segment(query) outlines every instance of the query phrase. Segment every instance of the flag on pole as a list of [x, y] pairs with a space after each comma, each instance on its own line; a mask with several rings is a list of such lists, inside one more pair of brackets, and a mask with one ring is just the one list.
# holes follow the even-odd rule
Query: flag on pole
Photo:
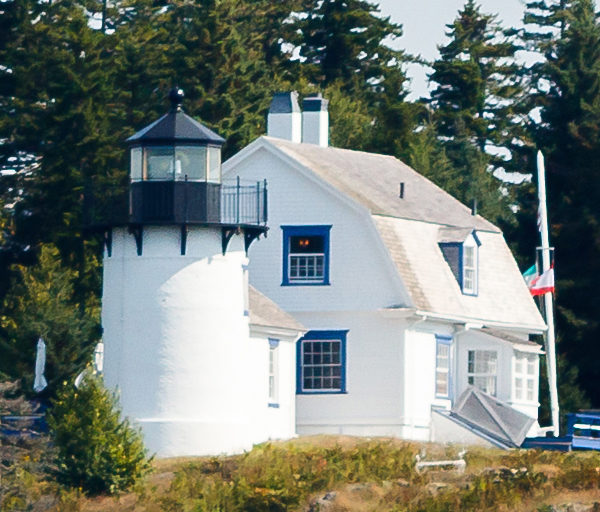
[[523, 277], [528, 288], [532, 287], [531, 286], [532, 281], [538, 276], [536, 265], [534, 265], [529, 268], [523, 273]]
[[554, 268], [552, 267], [547, 270], [547, 271], [533, 279], [529, 287], [530, 291], [533, 296], [543, 295], [549, 292], [554, 292]]

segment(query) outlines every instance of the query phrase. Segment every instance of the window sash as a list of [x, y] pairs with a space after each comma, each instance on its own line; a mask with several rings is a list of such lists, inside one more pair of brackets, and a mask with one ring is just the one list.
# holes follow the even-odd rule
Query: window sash
[[288, 259], [288, 278], [290, 282], [303, 281], [303, 282], [310, 281], [323, 281], [325, 277], [325, 253], [319, 253], [305, 254], [303, 253], [290, 253]]
[[463, 283], [462, 281], [463, 292], [472, 293], [476, 293], [477, 271], [476, 248], [472, 246], [463, 246]]
[[536, 357], [529, 355], [520, 355], [516, 354], [514, 361], [514, 400], [533, 402], [535, 399], [537, 374]]
[[450, 392], [450, 344], [441, 342], [438, 341], [436, 345], [436, 369], [435, 390], [436, 396], [448, 397]]
[[472, 385], [493, 396], [496, 396], [497, 390], [497, 352], [488, 350], [468, 350], [468, 365], [467, 370], [468, 384]]
[[277, 346], [270, 346], [269, 349], [269, 396], [269, 402], [276, 402], [278, 398], [278, 388], [277, 384], [278, 366], [278, 359]]
[[314, 339], [302, 341], [301, 365], [302, 371], [301, 381], [302, 387], [302, 391], [317, 392], [322, 391], [342, 391], [342, 340], [326, 339], [322, 340]]

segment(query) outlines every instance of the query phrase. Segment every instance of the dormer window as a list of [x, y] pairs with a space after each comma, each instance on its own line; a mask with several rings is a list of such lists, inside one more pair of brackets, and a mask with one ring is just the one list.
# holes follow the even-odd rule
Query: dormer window
[[474, 230], [462, 228], [448, 228], [440, 228], [439, 245], [443, 255], [464, 295], [478, 295], [478, 287], [479, 247], [481, 244]]
[[470, 295], [477, 295], [478, 273], [478, 247], [476, 243], [467, 245], [467, 241], [464, 242], [462, 249], [462, 293]]

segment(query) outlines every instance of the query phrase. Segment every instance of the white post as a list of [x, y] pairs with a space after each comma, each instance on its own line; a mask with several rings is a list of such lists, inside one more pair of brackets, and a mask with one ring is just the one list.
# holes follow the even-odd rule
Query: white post
[[[559, 409], [557, 383], [555, 340], [552, 293], [549, 292], [544, 295], [544, 300], [546, 321], [548, 328], [545, 338], [545, 343], [547, 366], [547, 372], [550, 396], [552, 424], [554, 431], [554, 436], [559, 436]], [[537, 157], [538, 179], [539, 209], [541, 238], [542, 264], [542, 273], [547, 271], [550, 267], [550, 251], [547, 214], [544, 159], [542, 152], [538, 150]]]

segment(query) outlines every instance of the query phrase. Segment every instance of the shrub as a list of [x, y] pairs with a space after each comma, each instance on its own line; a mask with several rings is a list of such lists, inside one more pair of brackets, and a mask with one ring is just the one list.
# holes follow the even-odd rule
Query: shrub
[[57, 477], [60, 482], [73, 487], [80, 488], [87, 494], [112, 493], [127, 489], [146, 473], [150, 466], [142, 440], [140, 432], [132, 428], [127, 420], [122, 420], [114, 395], [105, 389], [99, 379], [93, 377], [87, 379], [79, 389], [64, 383], [52, 405], [47, 420], [57, 451]]

